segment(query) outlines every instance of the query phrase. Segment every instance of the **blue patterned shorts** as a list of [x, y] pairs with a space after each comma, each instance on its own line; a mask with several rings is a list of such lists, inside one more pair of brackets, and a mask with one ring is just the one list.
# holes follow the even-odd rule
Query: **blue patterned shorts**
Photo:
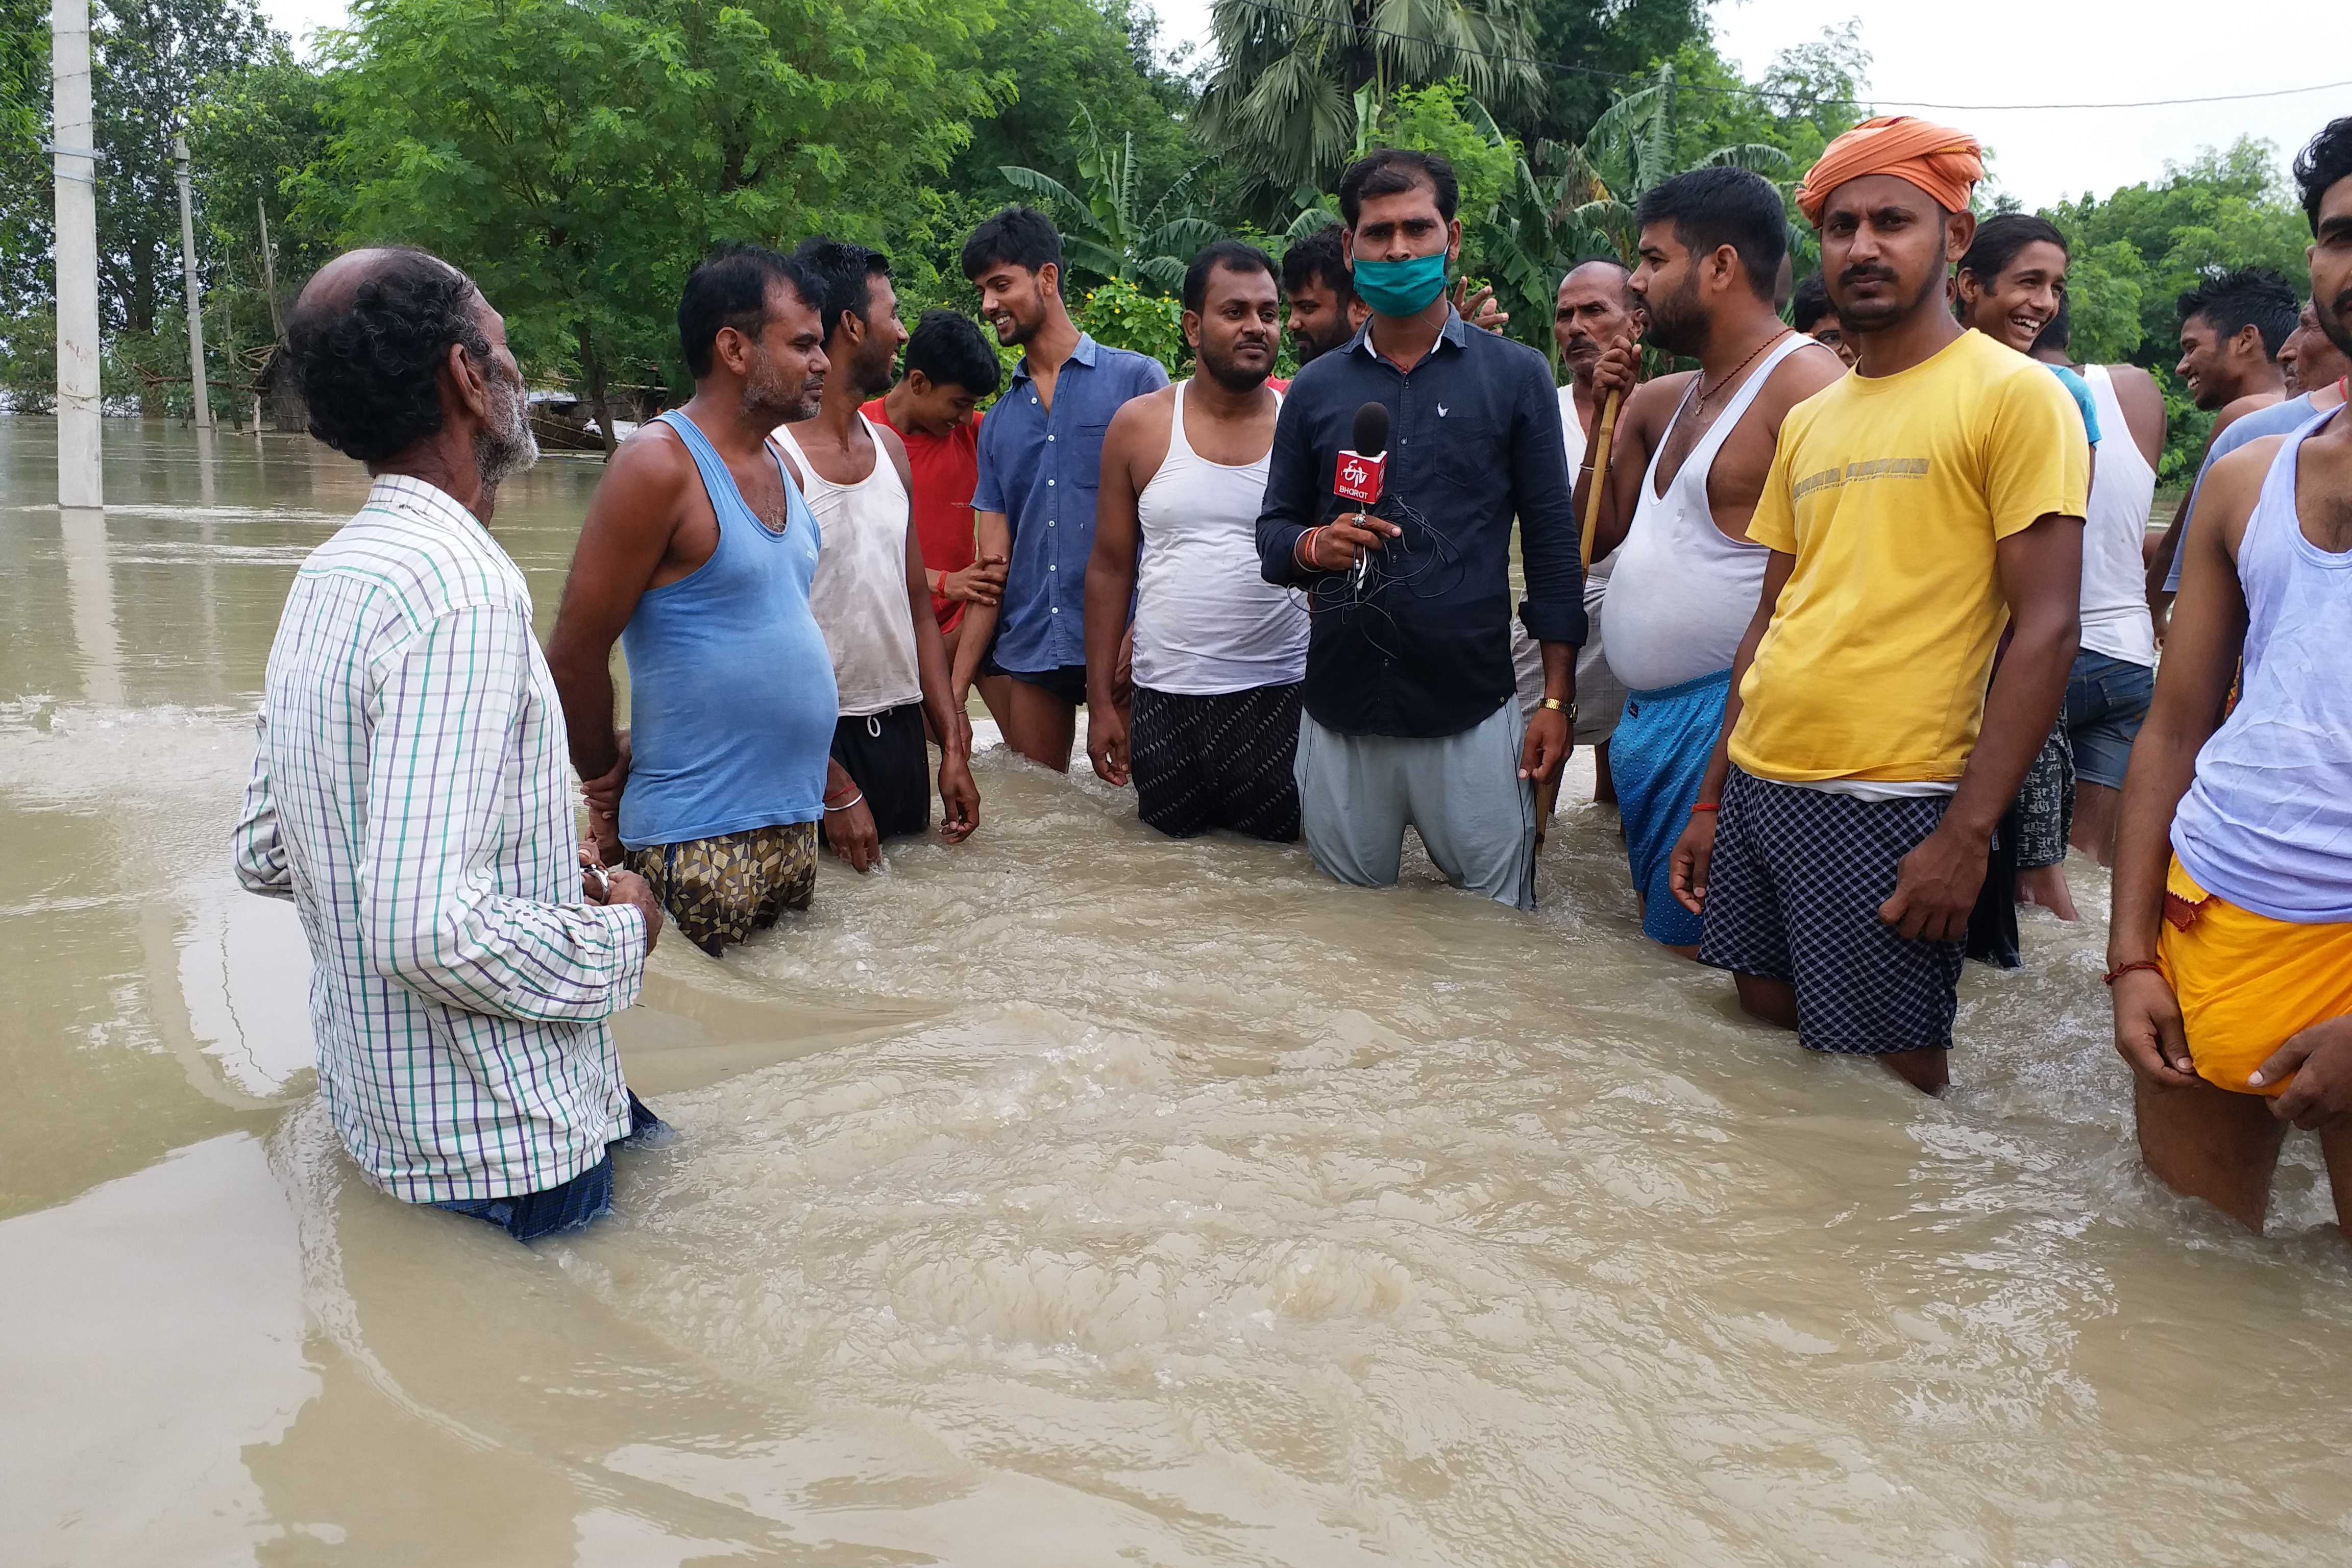
[[1949, 803], [1949, 796], [1873, 801], [1756, 778], [1733, 766], [1727, 781], [1708, 877], [1699, 961], [1713, 967], [1788, 983], [1795, 993], [1800, 1043], [1811, 1050], [1872, 1055], [1949, 1047], [1965, 943], [1906, 940], [1878, 917], [1878, 909], [1895, 890], [1899, 860], [1935, 830]]

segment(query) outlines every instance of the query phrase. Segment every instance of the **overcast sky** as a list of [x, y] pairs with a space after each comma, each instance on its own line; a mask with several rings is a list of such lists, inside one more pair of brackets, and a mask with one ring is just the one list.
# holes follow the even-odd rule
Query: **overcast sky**
[[[1727, 57], [1755, 71], [1781, 48], [1817, 38], [1824, 24], [1858, 16], [1863, 44], [1873, 55], [1867, 89], [1885, 112], [1917, 111], [1972, 132], [1990, 147], [1998, 185], [2031, 205], [2162, 177], [2164, 166], [2245, 132], [2274, 142], [2283, 163], [2331, 115], [2352, 111], [2352, 88], [2249, 101], [2125, 110], [1914, 109], [1914, 105], [2102, 103], [2266, 91], [2352, 78], [2343, 0], [2043, 0], [2021, 12], [1969, 0], [1958, 5], [1822, 0], [1716, 0], [1717, 37]], [[344, 18], [342, 0], [263, 0], [263, 9], [297, 38]], [[1207, 38], [1209, 0], [1149, 0], [1162, 16], [1162, 41]], [[2239, 29], [2234, 18], [2258, 16], [2259, 27]]]

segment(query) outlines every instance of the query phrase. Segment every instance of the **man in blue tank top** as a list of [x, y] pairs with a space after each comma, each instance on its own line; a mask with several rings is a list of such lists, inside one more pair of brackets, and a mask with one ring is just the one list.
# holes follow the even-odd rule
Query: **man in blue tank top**
[[[820, 819], [835, 847], [862, 872], [878, 858], [874, 821], [846, 773], [829, 758], [838, 704], [831, 659], [808, 600], [820, 542], [818, 528], [770, 431], [817, 411], [827, 367], [816, 288], [782, 255], [740, 246], [717, 252], [688, 278], [678, 311], [682, 350], [696, 380], [695, 396], [623, 443], [590, 505], [548, 648], [600, 851], [644, 875], [687, 938], [714, 955], [790, 908], [805, 909], [813, 893]], [[616, 731], [609, 659], [618, 638], [630, 668], [632, 730]]]

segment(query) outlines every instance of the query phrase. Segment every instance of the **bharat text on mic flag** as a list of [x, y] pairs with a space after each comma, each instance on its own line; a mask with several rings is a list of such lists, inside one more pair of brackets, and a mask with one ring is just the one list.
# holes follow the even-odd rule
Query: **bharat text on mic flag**
[[1334, 478], [1334, 490], [1337, 496], [1368, 507], [1378, 501], [1381, 494], [1387, 458], [1385, 452], [1370, 456], [1351, 450], [1344, 450], [1338, 454]]

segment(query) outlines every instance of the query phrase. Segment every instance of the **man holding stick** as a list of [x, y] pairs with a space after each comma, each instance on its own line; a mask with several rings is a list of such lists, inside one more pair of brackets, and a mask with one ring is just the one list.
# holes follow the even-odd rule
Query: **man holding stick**
[[[1720, 734], [1734, 658], [1753, 614], [1770, 552], [1747, 537], [1788, 411], [1844, 374], [1836, 353], [1784, 326], [1770, 302], [1771, 280], [1786, 249], [1782, 198], [1759, 174], [1731, 169], [1703, 169], [1675, 177], [1645, 195], [1638, 213], [1641, 264], [1630, 281], [1647, 315], [1649, 340], [1670, 353], [1697, 357], [1702, 368], [1633, 386], [1637, 353], [1629, 334], [1599, 357], [1592, 382], [1604, 395], [1626, 394], [1602, 492], [1594, 552], [1613, 559], [1609, 664], [1628, 692], [1612, 753], [1612, 769], [1645, 935], [1687, 958], [1696, 956], [1701, 920], [1671, 895], [1667, 868]], [[1580, 514], [1594, 485], [1589, 475], [1578, 484]]]
[[[1554, 334], [1559, 360], [1570, 379], [1558, 389], [1566, 461], [1571, 476], [1605, 457], [1597, 438], [1608, 401], [1592, 378], [1604, 350], [1617, 339], [1640, 332], [1639, 300], [1629, 286], [1626, 268], [1602, 258], [1579, 264], [1564, 275], [1556, 297]], [[1609, 762], [1609, 744], [1622, 710], [1625, 691], [1609, 670], [1602, 646], [1601, 609], [1612, 564], [1606, 550], [1585, 555], [1584, 601], [1589, 632], [1576, 660], [1575, 682], [1579, 710], [1570, 742], [1595, 747], [1595, 800], [1605, 805], [1615, 801]], [[1515, 623], [1513, 650], [1523, 716], [1536, 711], [1544, 686], [1538, 646]], [[1559, 783], [1557, 774], [1538, 795], [1538, 845], [1553, 813]]]

